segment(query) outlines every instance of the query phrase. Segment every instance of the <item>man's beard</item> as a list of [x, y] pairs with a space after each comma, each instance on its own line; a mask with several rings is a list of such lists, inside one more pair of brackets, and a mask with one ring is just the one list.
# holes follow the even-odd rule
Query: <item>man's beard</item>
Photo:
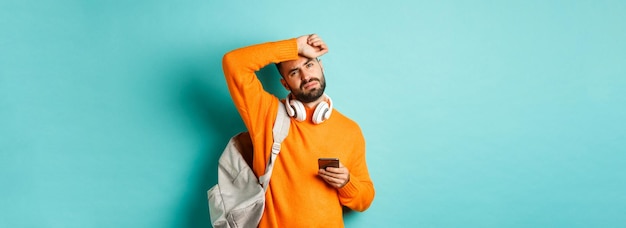
[[[322, 80], [314, 79], [309, 80], [309, 82], [314, 81], [318, 81], [320, 85], [320, 88], [318, 88], [314, 89], [307, 93], [303, 92], [302, 93], [302, 88], [298, 91], [292, 91], [292, 95], [298, 100], [304, 103], [309, 103], [315, 101], [321, 97], [324, 93], [326, 85], [325, 77], [322, 77]], [[307, 83], [303, 83], [302, 85], [303, 85]]]

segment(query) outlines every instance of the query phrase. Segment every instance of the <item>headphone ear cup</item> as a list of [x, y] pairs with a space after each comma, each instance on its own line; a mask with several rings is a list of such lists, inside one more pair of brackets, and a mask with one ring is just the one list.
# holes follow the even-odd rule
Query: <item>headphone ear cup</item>
[[333, 103], [331, 98], [329, 97], [331, 96], [326, 95], [326, 96], [328, 100], [329, 108], [328, 106], [328, 111], [325, 112], [324, 115], [325, 120], [329, 119], [332, 113], [333, 109]]
[[321, 102], [316, 108], [313, 115], [313, 121], [315, 124], [319, 124], [323, 122], [329, 118], [330, 116], [330, 111], [331, 111], [327, 102]]
[[296, 100], [291, 100], [289, 103], [292, 108], [293, 112], [294, 110], [294, 115], [291, 117], [295, 117], [296, 120], [300, 122], [306, 120], [306, 111], [304, 106], [300, 101]]
[[292, 117], [296, 116], [294, 115], [296, 114], [294, 108], [289, 104], [291, 103], [288, 96], [287, 96], [285, 100], [284, 106], [285, 106], [288, 116]]

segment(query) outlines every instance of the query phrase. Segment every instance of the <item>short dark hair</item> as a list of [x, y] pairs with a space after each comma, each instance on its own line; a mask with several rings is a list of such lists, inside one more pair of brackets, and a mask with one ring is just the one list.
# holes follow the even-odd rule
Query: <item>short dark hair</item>
[[278, 62], [274, 64], [276, 67], [278, 71], [278, 72], [281, 76], [282, 78], [283, 76], [281, 70], [282, 62]]

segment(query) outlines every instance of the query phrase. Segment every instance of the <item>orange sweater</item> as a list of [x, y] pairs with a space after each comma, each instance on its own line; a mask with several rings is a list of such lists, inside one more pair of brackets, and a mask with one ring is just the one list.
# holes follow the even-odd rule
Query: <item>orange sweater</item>
[[[334, 109], [331, 118], [316, 126], [311, 121], [313, 110], [307, 108], [307, 121], [299, 122], [292, 119], [288, 136], [284, 141], [277, 159], [266, 195], [265, 211], [259, 227], [343, 227], [342, 205], [358, 211], [366, 210], [373, 200], [375, 192], [366, 164], [365, 153], [365, 143], [361, 130], [357, 124]], [[223, 69], [231, 96], [252, 138], [254, 150], [253, 170], [257, 176], [264, 174], [272, 143], [272, 129], [277, 110], [277, 105], [283, 105], [276, 97], [264, 90], [261, 83], [257, 78], [255, 72], [269, 64], [298, 58], [296, 39], [282, 41], [259, 44], [231, 51], [224, 56]], [[317, 159], [323, 157], [337, 157], [350, 170], [350, 181], [342, 188], [336, 189], [325, 183], [318, 175]]]

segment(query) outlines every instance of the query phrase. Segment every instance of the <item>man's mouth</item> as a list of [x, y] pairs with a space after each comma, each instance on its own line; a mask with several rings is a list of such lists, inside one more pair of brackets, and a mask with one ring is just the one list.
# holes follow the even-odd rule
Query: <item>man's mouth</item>
[[316, 80], [312, 80], [302, 85], [302, 88], [305, 90], [307, 90], [315, 86], [319, 85], [319, 82]]

